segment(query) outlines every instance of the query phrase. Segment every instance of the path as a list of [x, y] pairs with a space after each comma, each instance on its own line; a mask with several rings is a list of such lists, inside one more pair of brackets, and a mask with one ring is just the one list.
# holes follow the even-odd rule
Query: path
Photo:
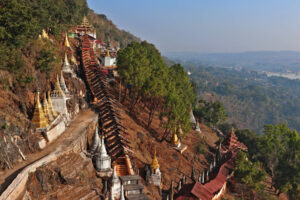
[[71, 144], [74, 139], [75, 138], [97, 117], [96, 113], [89, 109], [80, 112], [71, 123], [64, 133], [53, 142], [47, 145], [45, 149], [42, 150], [32, 154], [26, 155], [26, 160], [13, 166], [15, 168], [0, 172], [0, 195], [14, 179], [23, 168], [47, 155], [52, 152], [61, 150]]

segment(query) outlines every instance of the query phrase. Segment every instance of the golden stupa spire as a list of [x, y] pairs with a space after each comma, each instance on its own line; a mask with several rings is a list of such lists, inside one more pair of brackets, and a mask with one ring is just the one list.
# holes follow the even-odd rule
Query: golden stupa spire
[[81, 26], [85, 26], [88, 27], [89, 25], [89, 24], [88, 20], [86, 16], [83, 17], [83, 21], [81, 25]]
[[178, 138], [176, 131], [174, 131], [172, 138], [172, 143], [173, 145], [177, 146], [181, 143], [180, 142]]
[[[48, 124], [49, 124], [49, 120], [48, 111], [47, 112], [48, 108], [48, 104], [46, 100], [46, 98], [44, 98], [42, 102], [42, 110], [43, 108], [44, 115], [46, 119]], [[43, 96], [46, 97], [46, 96], [47, 95]]]
[[72, 54], [71, 58], [71, 62], [74, 64], [78, 63], [77, 62], [73, 54]]
[[42, 31], [42, 38], [46, 39], [50, 39], [49, 38], [47, 33], [44, 28]]
[[49, 126], [47, 118], [46, 118], [42, 109], [42, 107], [40, 103], [39, 96], [39, 92], [37, 92], [36, 103], [34, 111], [34, 114], [32, 120], [33, 123], [36, 128], [45, 128]]
[[49, 122], [53, 121], [54, 118], [53, 118], [52, 114], [49, 109], [49, 104], [47, 100], [46, 93], [44, 95], [43, 106], [44, 112], [47, 117], [48, 117], [49, 121]]
[[48, 91], [48, 107], [49, 111], [53, 117], [54, 119], [57, 115], [58, 114], [54, 111], [51, 98], [50, 95], [50, 91]]
[[60, 86], [59, 78], [57, 74], [57, 79], [56, 83], [55, 88], [52, 92], [52, 96], [56, 96], [54, 97], [61, 96], [65, 96], [65, 95]]
[[66, 34], [64, 44], [66, 47], [70, 48], [70, 46], [68, 38], [67, 33]]
[[107, 50], [106, 55], [106, 57], [110, 57], [110, 54], [109, 50]]
[[160, 166], [157, 159], [156, 154], [156, 150], [155, 148], [153, 159], [151, 165], [152, 173], [154, 174], [157, 168], [158, 169]]

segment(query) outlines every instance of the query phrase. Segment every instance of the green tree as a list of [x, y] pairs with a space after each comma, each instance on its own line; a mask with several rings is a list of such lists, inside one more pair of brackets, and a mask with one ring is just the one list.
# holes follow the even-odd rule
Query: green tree
[[199, 119], [208, 123], [213, 126], [216, 126], [226, 121], [227, 118], [226, 111], [222, 103], [218, 101], [214, 102], [210, 102], [203, 100], [199, 100], [199, 104], [197, 105], [196, 106], [194, 110], [195, 117]]
[[256, 190], [260, 190], [264, 188], [264, 185], [260, 183], [266, 178], [266, 172], [261, 168], [260, 163], [257, 162], [253, 163], [249, 160], [248, 159], [246, 153], [239, 151], [237, 157], [235, 161], [236, 166], [235, 175], [236, 177], [241, 179], [242, 182], [246, 184], [252, 188]]
[[284, 192], [288, 192], [292, 195], [297, 193], [294, 191], [298, 191], [300, 183], [300, 172], [299, 168], [300, 158], [300, 141], [299, 136], [297, 132], [288, 128], [288, 126], [284, 124], [278, 125], [265, 125], [264, 129], [264, 133], [259, 141], [258, 152], [259, 158], [265, 165], [270, 172], [272, 177], [273, 185], [277, 191], [278, 195]]
[[142, 90], [146, 82], [150, 75], [151, 68], [149, 67], [150, 63], [147, 57], [147, 49], [138, 42], [133, 42], [126, 47], [126, 48], [119, 51], [118, 56], [117, 65], [118, 63], [118, 73], [120, 74], [122, 82], [126, 86], [130, 86], [130, 90], [128, 87], [124, 91], [123, 101], [124, 99], [125, 101], [127, 89], [129, 89], [130, 100], [131, 104], [130, 107], [130, 111], [132, 111], [135, 105], [140, 98], [142, 94]]
[[149, 66], [151, 70], [150, 75], [145, 84], [143, 88], [143, 98], [145, 103], [149, 109], [149, 114], [147, 128], [151, 125], [153, 117], [155, 112], [158, 108], [162, 106], [162, 103], [166, 93], [167, 93], [166, 83], [168, 80], [168, 68], [163, 59], [161, 56], [160, 52], [157, 50], [153, 44], [150, 44], [144, 41], [140, 44], [143, 46], [147, 49], [147, 57], [149, 61]]

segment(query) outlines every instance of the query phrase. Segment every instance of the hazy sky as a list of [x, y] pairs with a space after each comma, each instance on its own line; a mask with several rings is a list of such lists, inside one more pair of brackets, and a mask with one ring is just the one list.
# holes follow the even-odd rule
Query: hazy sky
[[195, 52], [232, 52], [266, 50], [293, 50], [300, 51], [300, 0], [88, 0], [89, 7], [98, 13], [104, 14], [116, 24], [120, 28], [128, 31], [141, 38], [155, 44], [162, 52], [192, 51]]

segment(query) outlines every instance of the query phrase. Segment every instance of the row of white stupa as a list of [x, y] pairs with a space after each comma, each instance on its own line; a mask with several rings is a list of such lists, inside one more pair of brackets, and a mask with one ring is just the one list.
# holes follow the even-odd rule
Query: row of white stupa
[[[90, 151], [94, 154], [96, 159], [95, 160], [96, 170], [100, 172], [110, 172], [111, 170], [111, 159], [109, 155], [107, 153], [106, 146], [105, 148], [104, 136], [99, 137], [98, 127], [96, 127], [96, 130], [93, 138], [93, 142]], [[111, 195], [111, 199], [115, 200], [115, 198], [122, 200], [125, 200], [124, 193], [123, 185], [121, 185], [121, 182], [117, 174], [116, 170], [116, 166], [114, 166], [113, 171], [113, 173], [111, 179], [111, 192], [110, 190]]]
[[[110, 172], [111, 170], [111, 159], [107, 152], [104, 139], [104, 136], [99, 137], [99, 133], [98, 128], [97, 126], [96, 129], [93, 139], [93, 142], [91, 148], [90, 147], [90, 152], [95, 155], [95, 166], [97, 171], [100, 172]], [[113, 171], [113, 173], [111, 177], [111, 187], [110, 191], [111, 195], [111, 199], [115, 200], [115, 198], [120, 199], [120, 200], [125, 199], [124, 196], [124, 190], [116, 171], [116, 166], [114, 166]], [[151, 167], [151, 171], [150, 182], [156, 186], [160, 186], [161, 178], [161, 173], [159, 167], [158, 161], [156, 157], [156, 153], [155, 151], [154, 156], [154, 157], [150, 166]]]

